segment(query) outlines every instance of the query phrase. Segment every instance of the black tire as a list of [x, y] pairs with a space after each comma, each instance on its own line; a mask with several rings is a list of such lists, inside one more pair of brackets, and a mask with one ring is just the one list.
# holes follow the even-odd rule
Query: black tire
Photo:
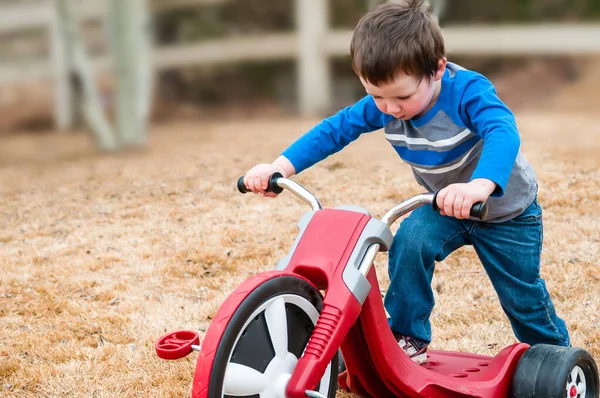
[[[277, 356], [274, 342], [268, 325], [270, 319], [283, 319], [285, 316], [275, 317], [271, 314], [285, 314], [287, 333], [287, 353], [282, 357], [289, 359], [292, 353], [297, 359], [302, 355], [322, 309], [322, 296], [316, 288], [301, 278], [290, 276], [284, 276], [271, 279], [257, 286], [242, 302], [231, 318], [223, 334], [214, 358], [210, 378], [208, 398], [228, 398], [234, 396], [227, 393], [236, 393], [235, 397], [259, 398], [259, 394], [253, 391], [246, 395], [240, 395], [239, 391], [226, 391], [225, 375], [228, 364], [234, 363], [234, 369], [238, 369], [239, 365], [265, 375], [283, 371], [284, 366], [295, 366], [293, 358], [286, 362], [274, 362]], [[337, 385], [338, 358], [336, 354], [330, 364], [330, 368], [317, 387], [318, 391], [330, 398], [335, 397]], [[275, 383], [280, 379], [282, 372], [269, 381]], [[268, 316], [267, 309], [275, 308]], [[277, 326], [272, 326], [274, 334], [277, 330]], [[238, 374], [236, 370], [234, 378], [238, 381]], [[285, 328], [280, 324], [280, 332]], [[279, 346], [282, 353], [283, 342]], [[283, 301], [285, 310], [280, 306]], [[247, 386], [248, 382], [239, 384]]]
[[524, 353], [519, 362], [513, 379], [511, 396], [515, 398], [541, 397], [554, 398], [598, 398], [599, 389], [598, 369], [592, 356], [584, 349], [540, 344], [531, 347]]

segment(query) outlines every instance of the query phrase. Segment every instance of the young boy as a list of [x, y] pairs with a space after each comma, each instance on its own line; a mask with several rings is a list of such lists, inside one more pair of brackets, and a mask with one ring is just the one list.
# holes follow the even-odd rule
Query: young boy
[[[490, 278], [517, 338], [531, 345], [541, 343], [570, 346], [566, 324], [556, 314], [544, 282], [540, 276], [540, 257], [542, 246], [542, 211], [536, 200], [537, 184], [534, 172], [519, 150], [520, 140], [513, 114], [498, 97], [491, 82], [481, 75], [446, 61], [442, 33], [430, 11], [422, 6], [422, 1], [408, 0], [401, 4], [387, 3], [376, 8], [364, 16], [357, 25], [351, 43], [353, 67], [368, 95], [355, 104], [324, 120], [290, 146], [271, 164], [259, 164], [247, 172], [244, 180], [250, 191], [272, 197], [276, 194], [265, 192], [269, 176], [277, 171], [288, 177], [305, 169], [338, 151], [364, 133], [384, 128], [385, 136], [403, 161], [409, 164], [418, 183], [430, 192], [441, 190], [437, 197], [438, 213], [428, 206], [417, 208], [400, 225], [389, 253], [389, 276], [391, 282], [385, 298], [390, 326], [402, 349], [417, 363], [425, 362], [427, 346], [431, 340], [430, 315], [435, 304], [431, 284], [435, 264], [463, 245], [473, 246]], [[477, 201], [487, 201], [489, 205], [488, 219], [484, 222], [468, 219], [470, 208]]]

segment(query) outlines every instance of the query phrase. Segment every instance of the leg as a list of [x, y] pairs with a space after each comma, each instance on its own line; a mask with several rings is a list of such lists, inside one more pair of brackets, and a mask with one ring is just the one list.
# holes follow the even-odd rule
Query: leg
[[501, 304], [511, 323], [514, 333], [520, 341], [531, 345], [542, 343], [566, 346], [570, 344], [568, 332], [564, 321], [557, 316], [544, 281], [540, 276], [540, 258], [543, 238], [542, 215], [541, 207], [534, 201], [532, 205], [516, 218], [507, 222], [496, 224], [477, 223], [472, 230], [471, 237], [475, 249], [490, 278], [499, 298]]
[[384, 301], [385, 307], [390, 316], [390, 326], [394, 332], [419, 339], [427, 342], [431, 342], [431, 329], [429, 318], [434, 305], [434, 299], [431, 287], [435, 261], [440, 261], [453, 251], [467, 243], [468, 235], [466, 223], [454, 218], [442, 216], [429, 206], [423, 206], [413, 211], [400, 225], [389, 253], [389, 269], [390, 285]]

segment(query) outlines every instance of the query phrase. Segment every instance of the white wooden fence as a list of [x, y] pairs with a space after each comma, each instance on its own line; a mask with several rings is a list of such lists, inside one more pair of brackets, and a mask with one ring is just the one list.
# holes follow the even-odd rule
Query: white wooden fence
[[[252, 37], [230, 38], [158, 47], [153, 50], [153, 66], [156, 71], [184, 66], [281, 59], [296, 59], [298, 63], [298, 81], [300, 110], [305, 114], [318, 113], [329, 107], [331, 86], [328, 62], [329, 57], [348, 55], [352, 32], [348, 30], [330, 30], [328, 25], [327, 0], [296, 0], [296, 32], [267, 34]], [[448, 52], [452, 54], [493, 55], [575, 55], [600, 54], [600, 24], [546, 25], [522, 26], [448, 26], [443, 29]], [[55, 119], [60, 120], [66, 109], [61, 105], [62, 94], [67, 86], [67, 75], [57, 31], [54, 0], [47, 0], [42, 3], [28, 4], [0, 8], [0, 34], [32, 28], [47, 28], [52, 56], [47, 59], [0, 65], [0, 83], [53, 78], [56, 84]], [[151, 0], [152, 12], [160, 12], [176, 8], [193, 7], [225, 2], [229, 0]], [[86, 0], [80, 3], [79, 14], [82, 19], [101, 19], [105, 17], [104, 1]], [[102, 70], [111, 67], [108, 58], [102, 56], [94, 59], [94, 68]]]

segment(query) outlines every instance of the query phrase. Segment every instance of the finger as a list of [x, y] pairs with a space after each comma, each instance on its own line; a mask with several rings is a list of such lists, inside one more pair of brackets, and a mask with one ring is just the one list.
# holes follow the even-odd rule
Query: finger
[[258, 175], [253, 178], [253, 184], [254, 188], [253, 192], [256, 193], [263, 193], [263, 191], [261, 185], [261, 180], [260, 175]]
[[459, 195], [458, 194], [455, 198], [453, 205], [453, 209], [454, 215], [457, 219], [463, 219], [462, 211], [464, 200], [465, 200], [463, 196]]
[[250, 174], [246, 174], [245, 179], [244, 177], [244, 182], [246, 186], [249, 191], [254, 192], [254, 187], [253, 178]]
[[455, 195], [453, 192], [449, 192], [444, 201], [444, 209], [445, 213], [449, 216], [454, 216], [454, 210], [453, 206], [455, 197]]
[[444, 201], [448, 193], [448, 191], [446, 187], [438, 192], [438, 194], [436, 198], [436, 202], [437, 206], [440, 210], [440, 212], [442, 212], [444, 207]]
[[468, 198], [466, 198], [463, 203], [461, 214], [462, 212], [462, 217], [465, 218], [465, 219], [470, 217], [470, 211], [473, 205], [473, 200]]
[[270, 198], [274, 198], [278, 196], [279, 195], [273, 192], [266, 192], [264, 196]]
[[263, 191], [266, 191], [268, 187], [269, 177], [270, 177], [268, 174], [264, 173], [261, 176], [260, 181], [261, 179], [261, 187]]
[[254, 192], [254, 185], [252, 176], [246, 175], [245, 180], [245, 184], [248, 190], [252, 192]]

